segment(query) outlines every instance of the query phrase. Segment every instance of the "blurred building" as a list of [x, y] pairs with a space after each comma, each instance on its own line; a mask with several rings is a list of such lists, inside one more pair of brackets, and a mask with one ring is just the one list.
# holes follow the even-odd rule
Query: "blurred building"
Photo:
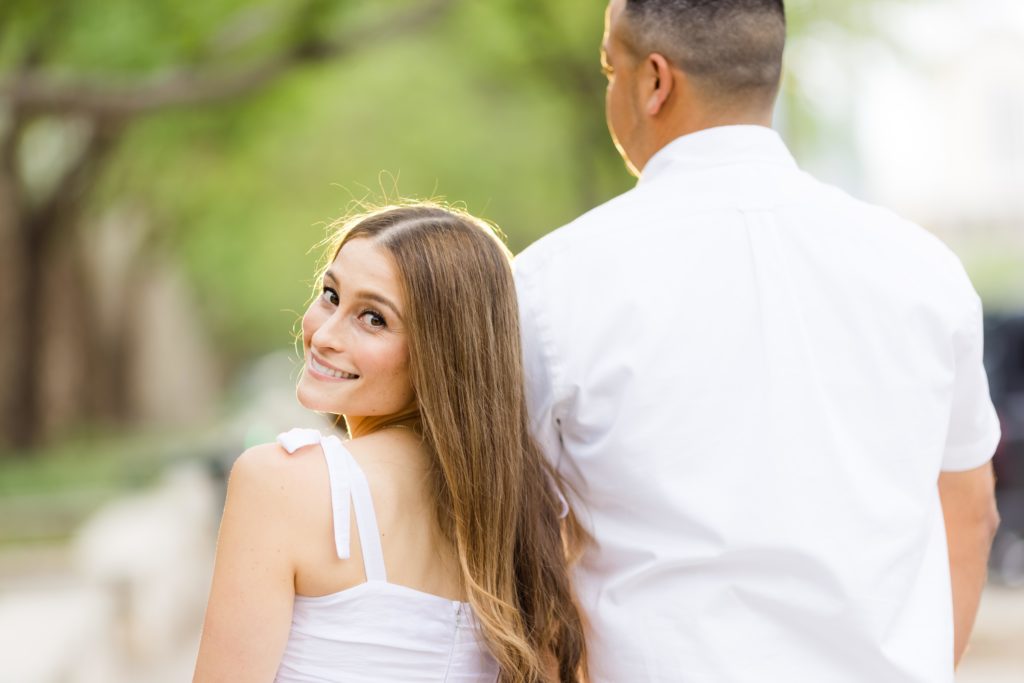
[[990, 1], [986, 3], [943, 3], [942, 7], [915, 6], [891, 15], [898, 49], [872, 66], [863, 82], [863, 100], [857, 123], [866, 194], [876, 201], [897, 209], [953, 241], [984, 239], [1024, 250], [1024, 17], [1020, 6]]
[[861, 6], [861, 16], [871, 27], [847, 25], [838, 20], [810, 27], [792, 40], [787, 52], [788, 76], [776, 121], [803, 166], [815, 175], [873, 203], [889, 207], [938, 235], [958, 253], [989, 311], [1024, 311], [1024, 3], [1014, 0], [902, 0]]

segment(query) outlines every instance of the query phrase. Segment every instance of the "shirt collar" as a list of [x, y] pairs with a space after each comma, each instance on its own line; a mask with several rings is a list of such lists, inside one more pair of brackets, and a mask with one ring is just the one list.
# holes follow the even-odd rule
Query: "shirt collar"
[[778, 133], [771, 128], [755, 125], [734, 125], [704, 129], [675, 139], [663, 147], [651, 157], [641, 174], [637, 184], [643, 184], [671, 169], [675, 172], [700, 170], [714, 166], [742, 163], [773, 163], [796, 167], [796, 163]]

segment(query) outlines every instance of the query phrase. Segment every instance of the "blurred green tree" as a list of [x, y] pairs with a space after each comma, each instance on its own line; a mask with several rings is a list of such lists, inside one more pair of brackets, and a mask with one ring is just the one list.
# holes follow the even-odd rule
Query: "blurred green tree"
[[[560, 129], [567, 138], [566, 151], [572, 174], [571, 183], [577, 212], [581, 213], [617, 193], [625, 190], [630, 183], [623, 164], [610, 141], [605, 122], [603, 106], [606, 79], [600, 72], [599, 52], [603, 30], [603, 5], [589, 0], [565, 0], [556, 3], [543, 0], [495, 0], [473, 5], [464, 18], [477, 26], [493, 28], [472, 33], [475, 40], [475, 51], [488, 58], [485, 65], [511, 82], [524, 79], [542, 84], [549, 97], [561, 103], [562, 122]], [[499, 36], [495, 27], [499, 27], [506, 35]]]
[[0, 6], [0, 102], [4, 109], [0, 124], [0, 321], [0, 442], [20, 450], [37, 442], [41, 435], [40, 387], [47, 307], [58, 307], [72, 314], [79, 330], [79, 363], [90, 370], [89, 394], [79, 403], [94, 416], [124, 410], [117, 353], [103, 353], [93, 327], [95, 303], [78, 264], [76, 285], [55, 302], [44, 297], [47, 262], [59, 251], [75, 250], [74, 234], [105, 166], [128, 129], [144, 116], [174, 108], [202, 107], [241, 98], [264, 89], [306, 64], [337, 60], [419, 30], [442, 17], [455, 2], [449, 0], [409, 3], [376, 3], [371, 7], [331, 0], [296, 0], [256, 5], [230, 0], [194, 4], [165, 1], [94, 0], [90, 2], [9, 0]]

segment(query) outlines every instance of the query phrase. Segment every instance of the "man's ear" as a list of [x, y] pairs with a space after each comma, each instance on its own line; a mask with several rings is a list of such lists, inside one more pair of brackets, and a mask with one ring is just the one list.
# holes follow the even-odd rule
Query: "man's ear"
[[647, 58], [645, 73], [648, 83], [647, 99], [645, 103], [645, 111], [650, 116], [655, 116], [659, 113], [675, 87], [674, 74], [666, 58], [659, 53], [651, 53]]

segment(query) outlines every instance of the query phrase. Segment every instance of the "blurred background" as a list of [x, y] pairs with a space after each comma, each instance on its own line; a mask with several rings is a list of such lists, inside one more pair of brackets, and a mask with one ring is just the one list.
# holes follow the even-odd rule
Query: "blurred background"
[[[598, 55], [604, 8], [602, 0], [377, 0], [208, 0], [200, 4], [159, 0], [3, 0], [0, 4], [0, 683], [152, 682], [189, 680], [194, 663], [227, 467], [244, 448], [294, 426], [324, 426], [291, 396], [298, 369], [293, 332], [308, 299], [326, 225], [360, 199], [443, 196], [500, 225], [514, 251], [632, 185], [605, 132]], [[891, 207], [934, 231], [960, 255], [987, 306], [987, 368], [1005, 432], [996, 460], [1003, 523], [973, 644], [957, 677], [960, 683], [1024, 681], [1024, 175], [1024, 3], [1012, 0], [788, 0], [790, 39], [776, 125], [804, 168], [860, 197]]]

